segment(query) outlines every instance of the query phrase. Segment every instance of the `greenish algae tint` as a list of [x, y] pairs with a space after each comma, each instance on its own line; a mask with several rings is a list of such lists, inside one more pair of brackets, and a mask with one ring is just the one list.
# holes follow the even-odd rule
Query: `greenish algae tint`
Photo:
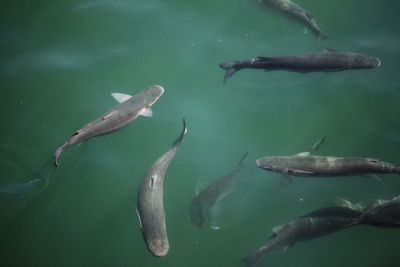
[[[23, 194], [0, 194], [0, 266], [68, 266], [200, 267], [208, 266], [225, 267], [244, 266], [241, 260], [265, 243], [273, 227], [315, 210], [335, 205], [334, 198], [340, 197], [356, 202], [374, 199], [390, 199], [400, 194], [400, 177], [396, 175], [381, 175], [381, 182], [361, 177], [321, 178], [296, 178], [289, 186], [280, 186], [281, 175], [256, 168], [255, 160], [260, 157], [291, 155], [308, 150], [322, 135], [328, 138], [315, 154], [324, 156], [373, 157], [400, 165], [400, 53], [400, 33], [399, 2], [394, 0], [378, 1], [365, 0], [341, 1], [298, 0], [294, 1], [310, 12], [328, 38], [319, 42], [312, 32], [304, 30], [303, 25], [262, 9], [249, 0], [226, 1], [140, 0], [24, 1], [0, 3], [0, 65], [2, 130], [0, 134], [0, 187], [12, 184], [26, 185], [35, 178], [41, 180]], [[399, 229], [358, 226], [313, 240], [296, 244], [285, 253], [280, 250], [264, 256], [256, 266], [300, 266], [351, 267], [398, 266]], [[180, 130], [183, 116], [187, 120], [188, 134], [164, 177], [164, 200], [170, 251], [165, 257], [155, 258], [146, 250], [135, 209], [138, 188], [150, 165], [168, 149]], [[324, 73], [304, 73], [243, 69], [223, 84], [224, 71], [217, 65], [225, 61], [320, 52], [325, 47], [365, 54], [380, 58], [381, 66], [374, 69]], [[156, 84], [163, 86], [166, 92], [152, 107], [153, 117], [141, 117], [119, 131], [72, 146], [63, 153], [61, 166], [54, 172], [51, 163], [54, 151], [73, 131], [93, 120], [117, 104], [110, 94], [116, 92], [133, 95], [143, 88]], [[218, 221], [220, 229], [198, 228], [191, 224], [188, 209], [197, 192], [233, 169], [246, 150], [249, 156], [237, 177], [235, 189], [222, 200]]]

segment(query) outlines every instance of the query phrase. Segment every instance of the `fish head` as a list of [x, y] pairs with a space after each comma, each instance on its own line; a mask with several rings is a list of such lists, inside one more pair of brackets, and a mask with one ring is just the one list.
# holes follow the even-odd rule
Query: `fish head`
[[202, 227], [204, 223], [204, 219], [202, 210], [202, 206], [198, 202], [194, 200], [190, 206], [188, 211], [189, 213], [192, 224], [199, 228], [201, 228]]
[[162, 86], [156, 85], [154, 86], [148, 87], [139, 92], [135, 97], [137, 98], [141, 98], [143, 103], [146, 107], [150, 107], [151, 106], [162, 96], [164, 92], [164, 88]]
[[364, 55], [360, 54], [356, 55], [355, 54], [353, 61], [354, 66], [358, 67], [359, 68], [364, 68], [366, 69], [379, 67], [380, 65], [380, 61], [378, 58]]
[[261, 168], [268, 171], [277, 172], [281, 172], [283, 168], [282, 167], [279, 161], [274, 157], [265, 157], [256, 160], [256, 164], [258, 168]]
[[157, 237], [150, 240], [148, 240], [148, 248], [151, 253], [155, 256], [157, 257], [161, 257], [165, 256], [168, 252], [169, 250], [169, 246], [168, 239], [160, 237]]

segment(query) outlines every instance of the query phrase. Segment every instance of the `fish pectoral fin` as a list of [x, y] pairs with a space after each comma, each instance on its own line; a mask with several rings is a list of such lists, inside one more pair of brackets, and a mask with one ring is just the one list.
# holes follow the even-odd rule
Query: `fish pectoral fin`
[[314, 174], [313, 172], [297, 169], [289, 168], [288, 167], [285, 171], [286, 174], [293, 175], [310, 175]]
[[295, 244], [293, 243], [290, 244], [283, 247], [283, 253], [286, 253], [288, 249], [289, 249]]
[[111, 94], [117, 102], [121, 103], [124, 102], [132, 97], [131, 95], [120, 93], [111, 93]]
[[109, 112], [103, 116], [103, 120], [106, 120], [115, 115], [118, 111], [114, 110], [113, 110]]
[[290, 176], [285, 174], [282, 174], [281, 186], [286, 186], [293, 182], [293, 177]]
[[373, 179], [373, 180], [381, 182], [383, 180], [375, 174], [363, 174], [365, 175], [361, 175], [361, 177], [366, 178]]
[[139, 115], [147, 117], [152, 117], [153, 115], [153, 113], [150, 107], [142, 109], [139, 113]]

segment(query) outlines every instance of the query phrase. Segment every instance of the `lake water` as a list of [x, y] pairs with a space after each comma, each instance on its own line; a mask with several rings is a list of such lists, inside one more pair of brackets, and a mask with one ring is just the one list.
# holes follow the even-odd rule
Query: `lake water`
[[[217, 66], [220, 62], [266, 56], [278, 56], [322, 51], [316, 38], [301, 25], [264, 11], [248, 0], [228, 1], [139, 0], [35, 1], [22, 0], [0, 3], [0, 65], [2, 130], [0, 134], [0, 185], [29, 182], [38, 172], [50, 176], [48, 188], [23, 195], [0, 194], [0, 266], [157, 266], [186, 267], [209, 266], [224, 267], [243, 266], [241, 260], [267, 241], [271, 228], [317, 209], [332, 206], [336, 197], [343, 197], [355, 202], [371, 199], [390, 199], [400, 194], [400, 176], [381, 174], [382, 182], [360, 177], [332, 178], [297, 178], [290, 186], [280, 187], [280, 175], [256, 168], [255, 160], [261, 156], [290, 155], [307, 150], [322, 136], [328, 137], [317, 154], [333, 156], [374, 157], [393, 163], [400, 163], [400, 52], [400, 31], [399, 2], [394, 0], [376, 1], [369, 0], [335, 1], [300, 0], [296, 2], [311, 12], [329, 38], [321, 42], [321, 46], [371, 55], [380, 58], [381, 66], [375, 69], [325, 73], [300, 73], [281, 71], [242, 70], [223, 84], [224, 71]], [[299, 243], [284, 253], [280, 250], [264, 256], [257, 266], [316, 266], [335, 267], [398, 266], [400, 233], [398, 229], [357, 226], [311, 241]], [[168, 149], [180, 132], [182, 117], [187, 121], [188, 133], [165, 176], [164, 195], [170, 250], [165, 258], [155, 258], [146, 250], [135, 209], [138, 187], [149, 166]], [[166, 92], [153, 107], [153, 118], [141, 117], [120, 131], [66, 149], [60, 159], [60, 167], [54, 172], [49, 171], [54, 150], [76, 130], [117, 104], [109, 93], [116, 92], [134, 94], [141, 89], [156, 84], [162, 85]], [[219, 222], [222, 229], [197, 228], [192, 225], [187, 211], [197, 187], [203, 187], [233, 169], [245, 151], [251, 152], [243, 170], [239, 173], [234, 191], [224, 199]]]

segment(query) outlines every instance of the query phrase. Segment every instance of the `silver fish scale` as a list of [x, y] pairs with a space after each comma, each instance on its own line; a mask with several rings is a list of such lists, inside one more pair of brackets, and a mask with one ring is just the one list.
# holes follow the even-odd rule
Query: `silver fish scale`
[[394, 172], [399, 171], [399, 167], [395, 165], [374, 159], [364, 158], [350, 158], [328, 157], [319, 157], [313, 156], [307, 157], [301, 156], [299, 157], [294, 157], [288, 158], [289, 160], [288, 165], [292, 165], [289, 167], [300, 169], [318, 174], [340, 174], [344, 175], [348, 174], [367, 173], [383, 173]]

